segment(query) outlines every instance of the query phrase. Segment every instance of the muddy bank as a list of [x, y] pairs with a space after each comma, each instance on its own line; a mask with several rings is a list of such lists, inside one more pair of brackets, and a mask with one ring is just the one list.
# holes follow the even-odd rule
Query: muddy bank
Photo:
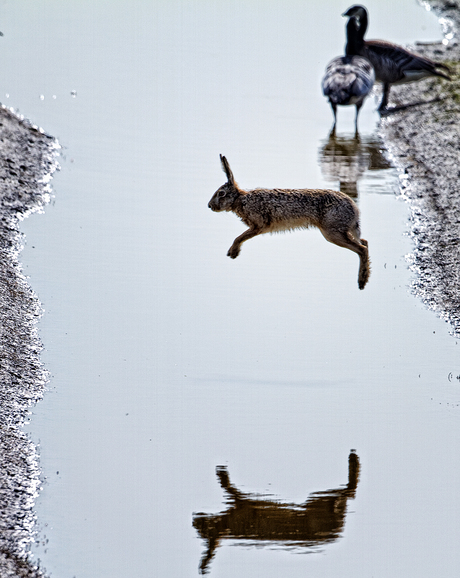
[[22, 273], [18, 258], [22, 245], [22, 237], [19, 231], [19, 222], [29, 214], [41, 209], [50, 199], [49, 180], [56, 167], [57, 142], [2, 106], [0, 112], [0, 312], [0, 545], [0, 577], [42, 577], [44, 573], [27, 559], [27, 553], [32, 540], [35, 518], [33, 507], [40, 481], [36, 448], [22, 431], [30, 406], [41, 399], [48, 378], [40, 359], [41, 346], [36, 324], [41, 314], [40, 303]]
[[408, 258], [415, 275], [412, 286], [414, 293], [422, 299], [426, 305], [452, 325], [452, 334], [460, 337], [460, 138], [459, 131], [460, 109], [460, 48], [459, 44], [460, 16], [460, 2], [443, 0], [426, 3], [422, 6], [429, 7], [439, 17], [445, 37], [441, 44], [416, 44], [413, 48], [416, 52], [447, 64], [452, 70], [452, 81], [435, 78], [391, 88], [390, 105], [396, 107], [415, 102], [435, 100], [431, 103], [406, 108], [383, 117], [381, 125], [381, 133], [394, 162], [401, 172], [401, 191], [409, 202], [411, 213], [410, 231], [414, 244], [414, 251]]

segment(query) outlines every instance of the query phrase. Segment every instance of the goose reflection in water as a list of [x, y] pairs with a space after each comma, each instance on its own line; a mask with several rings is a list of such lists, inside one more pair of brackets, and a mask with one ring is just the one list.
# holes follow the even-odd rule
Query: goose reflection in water
[[349, 458], [348, 485], [335, 489], [312, 493], [304, 504], [283, 503], [259, 494], [243, 493], [232, 484], [226, 466], [218, 466], [215, 470], [220, 483], [225, 492], [228, 506], [227, 510], [213, 515], [201, 513], [194, 514], [193, 525], [202, 539], [207, 543], [200, 564], [200, 573], [205, 574], [221, 540], [241, 540], [246, 546], [275, 546], [289, 549], [294, 548], [314, 549], [337, 540], [343, 531], [345, 521], [347, 501], [354, 498], [358, 483], [360, 466], [358, 456], [352, 449]]
[[319, 149], [319, 160], [323, 177], [328, 182], [339, 183], [341, 191], [354, 198], [358, 198], [358, 190], [357, 183], [367, 170], [374, 171], [388, 169], [393, 167], [384, 154], [384, 146], [380, 138], [376, 134], [362, 137], [357, 133], [352, 136], [342, 136], [338, 137], [333, 129], [328, 138], [323, 141]]

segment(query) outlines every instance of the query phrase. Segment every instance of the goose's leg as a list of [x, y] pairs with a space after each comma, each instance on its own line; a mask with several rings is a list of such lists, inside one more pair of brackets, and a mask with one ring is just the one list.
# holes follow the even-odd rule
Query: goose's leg
[[332, 128], [332, 132], [335, 134], [336, 125], [337, 121], [337, 105], [334, 103], [330, 101], [331, 107], [333, 111], [334, 121], [333, 127]]
[[378, 109], [379, 113], [380, 112], [384, 111], [387, 107], [389, 96], [390, 88], [390, 84], [388, 83], [384, 83], [383, 91], [383, 95], [381, 103]]

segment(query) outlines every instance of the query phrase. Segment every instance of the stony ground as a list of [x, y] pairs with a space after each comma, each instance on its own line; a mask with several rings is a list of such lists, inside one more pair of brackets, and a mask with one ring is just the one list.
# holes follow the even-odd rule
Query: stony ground
[[56, 167], [57, 142], [22, 120], [5, 108], [0, 107], [0, 577], [5, 578], [38, 578], [45, 574], [27, 559], [27, 554], [33, 535], [35, 518], [33, 507], [40, 483], [40, 474], [35, 447], [23, 432], [22, 427], [31, 405], [41, 399], [47, 379], [46, 373], [40, 361], [41, 346], [37, 332], [37, 321], [41, 314], [40, 303], [32, 291], [21, 271], [18, 259], [22, 238], [18, 227], [19, 221], [31, 212], [38, 210], [49, 200], [49, 179]]
[[460, 48], [459, 41], [460, 19], [460, 1], [436, 0], [429, 2], [431, 9], [440, 17], [445, 36], [444, 43], [426, 45], [418, 44], [410, 48], [419, 53], [446, 64], [452, 69], [452, 81], [434, 78], [392, 88], [390, 96], [390, 106], [397, 107], [416, 102], [435, 100], [431, 103], [408, 107], [384, 116], [381, 123], [381, 133], [395, 164], [401, 171], [402, 192], [408, 200], [411, 208], [411, 234], [415, 245], [413, 254], [408, 257], [414, 274], [413, 290], [426, 304], [452, 325], [452, 334], [460, 337], [460, 117]]

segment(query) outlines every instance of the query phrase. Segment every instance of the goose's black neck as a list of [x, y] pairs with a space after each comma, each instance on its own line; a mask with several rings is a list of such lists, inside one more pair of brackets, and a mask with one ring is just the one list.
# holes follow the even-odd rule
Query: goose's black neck
[[358, 19], [354, 16], [350, 17], [347, 23], [346, 27], [347, 43], [345, 49], [346, 55], [357, 55], [361, 54], [364, 44], [364, 37], [367, 27], [368, 22], [366, 13]]

